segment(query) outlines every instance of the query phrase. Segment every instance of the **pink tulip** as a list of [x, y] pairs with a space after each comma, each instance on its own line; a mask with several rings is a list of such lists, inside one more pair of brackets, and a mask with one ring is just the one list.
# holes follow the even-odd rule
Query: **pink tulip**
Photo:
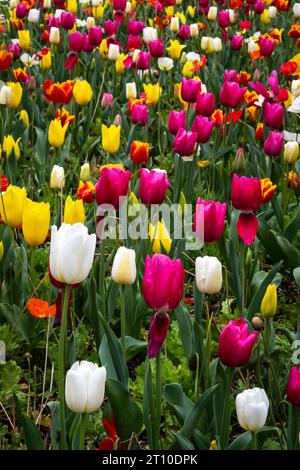
[[18, 3], [16, 7], [16, 17], [19, 19], [21, 19], [25, 17], [27, 12], [27, 7], [28, 5], [26, 3], [22, 4], [23, 3]]
[[130, 177], [130, 171], [125, 171], [120, 168], [116, 167], [113, 168], [105, 167], [100, 171], [100, 176], [95, 186], [95, 193], [96, 201], [98, 205], [105, 204], [111, 204], [115, 209], [119, 209], [120, 202], [119, 198], [123, 197], [123, 198], [127, 195]]
[[178, 35], [179, 38], [183, 40], [188, 39], [190, 36], [190, 26], [188, 25], [182, 25], [179, 30], [177, 35]]
[[195, 145], [197, 141], [197, 134], [196, 132], [188, 131], [183, 130], [185, 129], [180, 128], [177, 133], [174, 142], [173, 141], [173, 146], [174, 152], [178, 153], [179, 155], [184, 157], [188, 157], [192, 155], [195, 149]]
[[149, 358], [154, 358], [159, 352], [166, 338], [168, 330], [170, 323], [170, 319], [168, 314], [164, 312], [157, 312], [152, 316], [149, 330], [148, 335], [148, 354]]
[[284, 140], [284, 136], [282, 132], [274, 131], [270, 131], [270, 132], [264, 144], [264, 152], [269, 156], [275, 157], [279, 155], [281, 153], [283, 146]]
[[140, 124], [144, 125], [147, 123], [148, 119], [148, 110], [146, 105], [140, 104], [133, 104], [131, 108], [131, 120], [132, 124]]
[[21, 48], [19, 44], [17, 43], [15, 44], [9, 44], [7, 47], [7, 51], [12, 53], [14, 57], [14, 59], [18, 59], [20, 57], [21, 53]]
[[139, 35], [143, 30], [144, 26], [144, 22], [134, 20], [136, 21], [129, 21], [127, 25], [127, 33], [130, 34], [135, 35]]
[[218, 24], [222, 29], [227, 28], [230, 24], [230, 16], [229, 11], [225, 10], [220, 10], [218, 16]]
[[213, 93], [200, 93], [197, 95], [196, 110], [197, 114], [204, 116], [210, 117], [213, 113], [215, 109], [215, 98]]
[[168, 128], [170, 133], [174, 135], [176, 135], [179, 129], [182, 128], [186, 128], [186, 115], [184, 110], [180, 111], [171, 111], [168, 116]]
[[162, 170], [156, 169], [149, 170], [141, 167], [139, 186], [139, 197], [144, 204], [161, 204], [164, 200], [166, 196], [166, 192], [170, 185], [167, 175], [166, 171]]
[[117, 34], [118, 26], [117, 22], [113, 21], [104, 21], [104, 27], [105, 35], [108, 37], [112, 36]]
[[129, 35], [127, 40], [126, 49], [128, 50], [141, 49], [142, 43], [141, 44], [141, 39], [139, 35]]
[[181, 96], [184, 101], [195, 103], [197, 100], [197, 96], [199, 92], [200, 94], [201, 88], [201, 82], [200, 80], [188, 79], [184, 78], [182, 79], [181, 88]]
[[149, 69], [150, 65], [150, 53], [141, 51], [138, 56], [136, 63], [136, 68], [139, 70], [145, 70]]
[[149, 46], [151, 56], [157, 58], [162, 57], [164, 53], [164, 44], [162, 40], [160, 39], [154, 41], [150, 41]]
[[265, 8], [265, 3], [261, 0], [257, 0], [254, 5], [254, 10], [255, 14], [262, 14]]
[[84, 33], [83, 36], [83, 50], [86, 52], [92, 52], [94, 49], [94, 45], [90, 43], [89, 39], [89, 35], [86, 33]]
[[101, 26], [92, 26], [89, 30], [88, 35], [90, 44], [94, 46], [99, 46], [101, 42], [102, 38], [102, 31]]
[[75, 17], [71, 12], [67, 12], [63, 11], [60, 18], [61, 25], [63, 29], [69, 30], [73, 29], [75, 22]]
[[232, 38], [230, 44], [230, 49], [233, 50], [238, 51], [242, 48], [243, 42], [243, 36], [235, 34]]
[[114, 103], [114, 99], [112, 94], [110, 93], [104, 93], [101, 102], [101, 107], [104, 109], [110, 107], [108, 108], [112, 108]]
[[115, 11], [119, 11], [121, 12], [125, 11], [126, 7], [126, 0], [113, 0], [113, 7]]
[[244, 318], [239, 318], [236, 320], [230, 321], [223, 329], [220, 335], [219, 342], [219, 347], [218, 354], [223, 364], [229, 367], [240, 367], [244, 366], [249, 362], [252, 352], [254, 344], [258, 335], [257, 331], [253, 332], [249, 334], [248, 325]]
[[210, 243], [219, 240], [223, 233], [226, 214], [228, 204], [214, 201], [206, 201], [201, 198], [197, 198], [196, 209], [194, 217], [194, 230], [198, 239], [202, 240], [206, 243]]
[[226, 107], [232, 108], [236, 108], [238, 106], [242, 99], [247, 89], [246, 87], [240, 88], [237, 82], [224, 81], [220, 94], [220, 100], [222, 105]]
[[81, 52], [83, 48], [84, 44], [84, 38], [80, 32], [78, 31], [73, 31], [75, 32], [71, 32], [69, 36], [69, 46], [71, 50], [77, 52]]
[[65, 62], [64, 69], [67, 70], [72, 70], [77, 63], [78, 61], [78, 55], [74, 53], [70, 53], [67, 57]]
[[263, 116], [265, 124], [269, 127], [278, 129], [282, 128], [283, 124], [284, 116], [284, 108], [281, 104], [275, 103], [271, 103], [265, 100], [263, 104]]
[[211, 120], [207, 117], [201, 116], [200, 115], [195, 117], [194, 121], [191, 127], [191, 131], [196, 132], [197, 134], [197, 142], [203, 144], [209, 141], [213, 128], [215, 124], [215, 121]]
[[276, 45], [276, 42], [265, 37], [266, 38], [260, 38], [258, 42], [260, 49], [260, 51], [261, 55], [266, 56], [271, 56]]
[[237, 84], [239, 81], [239, 79], [238, 74], [236, 70], [228, 70], [226, 69], [224, 73], [224, 81], [236, 82]]
[[290, 402], [296, 407], [300, 407], [300, 368], [295, 367], [297, 366], [293, 366], [291, 367], [287, 386], [287, 397]]
[[251, 212], [257, 209], [260, 205], [262, 201], [262, 193], [260, 180], [258, 178], [254, 177], [249, 178], [244, 176], [240, 177], [234, 173], [232, 179], [231, 200], [233, 207], [241, 211], [247, 212]]

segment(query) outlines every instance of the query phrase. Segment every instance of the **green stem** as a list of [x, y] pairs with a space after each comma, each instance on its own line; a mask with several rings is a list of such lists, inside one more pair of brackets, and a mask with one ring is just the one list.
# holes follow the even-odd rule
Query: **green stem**
[[63, 295], [63, 302], [62, 317], [61, 322], [59, 343], [58, 350], [58, 383], [59, 393], [60, 415], [61, 441], [61, 450], [67, 450], [66, 431], [66, 415], [65, 392], [65, 381], [66, 351], [67, 335], [68, 313], [68, 306], [69, 300], [70, 286], [66, 286]]
[[125, 339], [126, 325], [125, 306], [125, 295], [124, 286], [122, 285], [120, 285], [120, 291], [121, 311], [121, 315], [120, 319], [121, 325], [121, 341], [124, 357], [125, 361], [126, 360], [125, 355]]
[[160, 432], [161, 412], [162, 390], [161, 366], [161, 354], [159, 351], [156, 357], [156, 412], [157, 410], [156, 419], [156, 426], [155, 441], [154, 450], [160, 450]]
[[84, 450], [85, 438], [86, 431], [86, 427], [88, 422], [89, 415], [84, 413], [82, 413], [80, 417], [80, 444], [79, 448], [80, 450]]
[[257, 434], [256, 432], [252, 432], [251, 450], [257, 450]]

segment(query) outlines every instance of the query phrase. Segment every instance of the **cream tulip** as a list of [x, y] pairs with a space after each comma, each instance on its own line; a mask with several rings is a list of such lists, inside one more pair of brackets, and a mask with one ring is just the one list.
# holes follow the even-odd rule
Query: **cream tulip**
[[286, 143], [284, 147], [284, 160], [289, 163], [291, 164], [296, 162], [298, 158], [299, 154], [299, 143], [296, 141], [290, 141]]
[[50, 181], [50, 187], [53, 189], [59, 189], [59, 190], [63, 188], [65, 184], [65, 175], [64, 168], [60, 166], [56, 165], [54, 165], [51, 172]]
[[118, 58], [120, 54], [120, 52], [119, 45], [115, 44], [110, 44], [109, 46], [108, 55], [108, 59], [114, 61], [116, 61]]
[[295, 17], [299, 18], [300, 16], [300, 3], [295, 3], [293, 7], [293, 12], [295, 16]]
[[131, 83], [126, 83], [126, 99], [130, 99], [131, 98], [135, 99], [137, 95], [137, 91], [135, 82], [129, 82]]
[[208, 20], [212, 21], [216, 20], [217, 16], [217, 7], [211, 6], [213, 7], [210, 7], [208, 12], [207, 17]]
[[245, 390], [237, 395], [236, 400], [236, 407], [237, 417], [240, 425], [244, 430], [253, 432], [257, 431], [264, 426], [267, 418], [269, 405], [269, 401], [264, 389], [256, 387], [252, 389]]
[[222, 284], [222, 266], [218, 258], [211, 256], [205, 256], [203, 257], [197, 257], [195, 266], [196, 270], [196, 284], [199, 291], [205, 293], [209, 294], [213, 294], [217, 293], [221, 290]]
[[148, 44], [152, 41], [158, 40], [157, 39], [157, 29], [153, 27], [145, 27], [143, 30], [143, 39], [146, 44]]
[[137, 272], [136, 269], [136, 254], [133, 249], [129, 249], [125, 247], [120, 247], [117, 251], [113, 261], [112, 272], [112, 279], [119, 284], [124, 285], [132, 285], [135, 281]]

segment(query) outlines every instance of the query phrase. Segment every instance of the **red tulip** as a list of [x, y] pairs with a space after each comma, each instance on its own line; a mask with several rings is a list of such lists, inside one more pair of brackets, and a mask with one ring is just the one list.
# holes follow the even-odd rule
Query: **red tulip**
[[170, 185], [167, 175], [166, 171], [163, 170], [153, 169], [149, 171], [148, 169], [142, 168], [140, 173], [139, 192], [139, 196], [141, 200], [144, 204], [160, 204], [164, 201], [166, 194], [167, 190]]
[[225, 366], [234, 367], [241, 367], [245, 365], [249, 362], [253, 347], [254, 344], [258, 335], [257, 331], [253, 332], [249, 334], [248, 325], [244, 318], [240, 318], [229, 322], [227, 326], [225, 326], [220, 335], [219, 344], [219, 349], [218, 351], [220, 359]]
[[198, 239], [202, 240], [206, 243], [210, 243], [219, 240], [222, 235], [224, 229], [224, 225], [226, 214], [228, 204], [214, 201], [206, 201], [201, 198], [197, 198], [196, 209], [194, 217], [194, 230]]
[[142, 45], [141, 43], [141, 39], [139, 35], [131, 35], [133, 34], [129, 35], [127, 41], [126, 45], [126, 49], [129, 50], [140, 49]]
[[251, 212], [257, 209], [260, 205], [262, 201], [262, 195], [261, 184], [259, 179], [255, 177], [250, 178], [245, 176], [239, 177], [234, 172], [232, 180], [231, 200], [233, 207], [241, 211], [247, 212]]
[[295, 406], [300, 407], [300, 368], [295, 367], [297, 366], [293, 366], [291, 367], [287, 386], [287, 397], [290, 402]]
[[119, 198], [127, 195], [130, 177], [130, 172], [117, 167], [113, 168], [105, 167], [100, 171], [100, 176], [95, 186], [95, 194], [96, 200], [98, 205], [105, 204], [111, 204], [114, 208], [118, 209], [120, 204]]

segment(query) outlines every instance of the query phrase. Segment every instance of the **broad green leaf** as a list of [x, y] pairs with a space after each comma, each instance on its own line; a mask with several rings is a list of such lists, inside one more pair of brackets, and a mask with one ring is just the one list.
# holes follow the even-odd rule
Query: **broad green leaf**
[[240, 435], [228, 446], [227, 450], [243, 450], [247, 448], [251, 442], [252, 440], [252, 433], [248, 431]]
[[45, 450], [45, 447], [42, 438], [41, 434], [37, 427], [31, 419], [21, 411], [20, 404], [16, 395], [14, 395], [14, 399], [16, 407], [16, 413], [19, 425], [23, 429], [26, 446], [28, 450]]

